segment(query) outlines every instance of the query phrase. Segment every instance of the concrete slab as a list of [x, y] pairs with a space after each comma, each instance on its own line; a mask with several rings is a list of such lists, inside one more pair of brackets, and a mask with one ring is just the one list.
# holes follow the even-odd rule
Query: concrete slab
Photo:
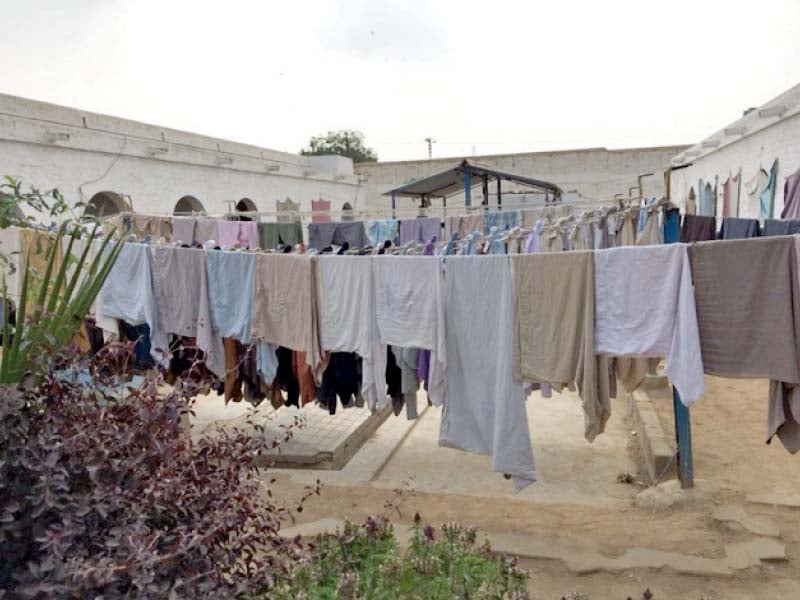
[[192, 420], [195, 425], [194, 434], [207, 433], [218, 427], [224, 428], [235, 427], [250, 431], [278, 444], [276, 448], [259, 457], [259, 466], [288, 467], [337, 470], [343, 468], [391, 412], [389, 408], [375, 415], [365, 408], [340, 409], [335, 416], [313, 403], [300, 408], [294, 407], [282, 407], [275, 411], [267, 401], [255, 408], [247, 402], [225, 404], [221, 398], [213, 395], [199, 398], [195, 408], [195, 415]]
[[749, 515], [743, 507], [739, 505], [725, 505], [717, 508], [713, 511], [712, 516], [716, 521], [723, 522], [733, 522], [738, 524], [748, 531], [759, 536], [774, 537], [780, 537], [780, 530], [776, 523], [771, 519], [767, 517]]
[[374, 482], [376, 486], [393, 489], [412, 479], [416, 490], [433, 493], [450, 493], [489, 497], [508, 497], [554, 504], [581, 504], [589, 506], [622, 507], [628, 506], [636, 490], [633, 486], [617, 484], [616, 478], [622, 472], [635, 472], [636, 467], [627, 450], [629, 429], [625, 424], [625, 400], [613, 400], [612, 415], [605, 432], [590, 444], [584, 438], [584, 417], [579, 398], [574, 392], [566, 392], [545, 400], [536, 392], [527, 399], [527, 411], [537, 472], [539, 480], [518, 494], [514, 494], [512, 484], [500, 474], [492, 471], [490, 458], [453, 449], [440, 447], [438, 443], [441, 410], [435, 407], [428, 410], [403, 444], [395, 452]]
[[656, 484], [666, 479], [675, 478], [677, 473], [674, 447], [674, 434], [671, 439], [664, 430], [652, 403], [655, 399], [660, 402], [671, 401], [671, 388], [663, 385], [659, 377], [648, 377], [644, 385], [633, 392], [630, 407], [639, 445], [650, 480], [650, 484]]
[[746, 497], [747, 502], [759, 504], [764, 504], [776, 506], [780, 506], [794, 508], [800, 508], [800, 495], [779, 493], [765, 493], [763, 494], [758, 494], [750, 495]]
[[[763, 561], [785, 561], [786, 557], [784, 545], [771, 538], [759, 538], [747, 542], [725, 545], [725, 558], [709, 558], [637, 547], [630, 548], [619, 557], [608, 557], [589, 544], [582, 541], [505, 533], [485, 533], [494, 551], [525, 558], [563, 561], [571, 572], [578, 574], [589, 574], [603, 571], [614, 573], [634, 569], [656, 569], [669, 568], [680, 574], [698, 576], [731, 577], [735, 571], [757, 566]], [[286, 537], [313, 537], [320, 534], [331, 533], [343, 527], [343, 522], [335, 519], [324, 519], [286, 529], [281, 532]], [[410, 526], [396, 525], [395, 531], [400, 547], [407, 547], [410, 536]]]
[[656, 511], [683, 508], [697, 508], [711, 503], [720, 490], [719, 486], [714, 482], [703, 479], [694, 479], [694, 488], [682, 489], [679, 480], [672, 480], [664, 482], [646, 489], [637, 494], [635, 501], [637, 507]]

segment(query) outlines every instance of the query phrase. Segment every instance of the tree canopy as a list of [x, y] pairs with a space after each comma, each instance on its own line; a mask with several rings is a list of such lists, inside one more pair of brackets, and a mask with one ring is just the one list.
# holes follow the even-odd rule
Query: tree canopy
[[303, 148], [299, 153], [303, 155], [337, 155], [350, 158], [355, 162], [364, 162], [377, 161], [378, 157], [374, 149], [367, 147], [362, 133], [354, 130], [341, 130], [337, 131], [330, 131], [326, 134], [312, 137], [307, 148]]

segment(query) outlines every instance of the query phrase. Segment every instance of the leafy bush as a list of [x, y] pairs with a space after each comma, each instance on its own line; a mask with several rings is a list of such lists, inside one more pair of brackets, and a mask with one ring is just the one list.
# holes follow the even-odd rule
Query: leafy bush
[[488, 542], [478, 545], [476, 529], [455, 524], [443, 524], [438, 539], [433, 527], [421, 525], [417, 516], [412, 532], [410, 544], [405, 552], [400, 551], [392, 526], [386, 518], [373, 518], [360, 525], [348, 522], [342, 531], [334, 535], [320, 536], [312, 547], [310, 557], [296, 563], [292, 569], [280, 577], [273, 588], [259, 597], [272, 600], [294, 600], [305, 599], [334, 600], [423, 598], [427, 600], [478, 599], [525, 599], [528, 574], [517, 566], [515, 560], [492, 554]]
[[108, 364], [120, 364], [130, 348], [111, 345], [87, 364], [68, 352], [50, 364], [42, 363], [43, 372], [23, 386], [0, 385], [0, 595], [15, 598], [79, 598], [228, 597], [269, 587], [287, 561], [301, 555], [299, 546], [280, 537], [279, 529], [290, 510], [270, 499], [253, 461], [262, 450], [280, 443], [236, 429], [192, 441], [179, 419], [190, 406], [188, 399], [204, 389], [178, 387], [175, 391], [160, 395], [155, 377], [136, 387], [124, 387], [117, 378], [106, 375]]

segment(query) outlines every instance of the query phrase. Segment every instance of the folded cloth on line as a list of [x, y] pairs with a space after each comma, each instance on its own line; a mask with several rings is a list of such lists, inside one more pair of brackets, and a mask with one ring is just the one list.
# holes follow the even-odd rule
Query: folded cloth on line
[[217, 223], [219, 240], [217, 240], [220, 246], [227, 248], [243, 248], [254, 249], [259, 246], [259, 239], [257, 225], [254, 221], [244, 221], [222, 220]]
[[792, 235], [800, 233], [800, 220], [794, 219], [785, 220], [767, 219], [765, 222], [763, 234], [766, 236], [787, 235]]
[[440, 261], [424, 256], [380, 256], [372, 259], [375, 289], [377, 323], [381, 344], [431, 350], [430, 369], [428, 377], [428, 393], [432, 404], [440, 405], [444, 400], [444, 368], [446, 361], [443, 306], [440, 300], [442, 292], [442, 275]]
[[366, 223], [366, 234], [372, 246], [377, 246], [389, 241], [394, 243], [397, 237], [398, 231], [398, 221], [393, 219], [384, 219], [380, 220], [371, 220]]
[[701, 216], [688, 214], [684, 216], [680, 236], [680, 241], [686, 243], [692, 242], [707, 241], [716, 239], [716, 219], [712, 216]]
[[776, 433], [789, 451], [796, 452], [800, 447], [800, 429], [797, 425], [800, 387], [800, 287], [798, 281], [797, 240], [792, 237], [767, 237], [758, 239], [721, 241], [692, 245], [690, 251], [703, 362], [705, 373], [725, 377], [756, 378], [771, 378], [767, 429], [768, 442]]
[[321, 346], [318, 316], [317, 260], [315, 256], [288, 254], [256, 254], [253, 290], [253, 311], [251, 338], [305, 353], [305, 359], [317, 384], [321, 383], [326, 361]]
[[213, 332], [211, 320], [206, 267], [206, 254], [203, 250], [166, 246], [150, 245], [149, 250], [155, 304], [158, 316], [156, 332], [151, 328], [154, 346], [162, 333], [196, 338], [198, 348], [204, 352], [206, 367], [217, 376], [222, 376], [225, 370], [224, 351], [221, 336]]
[[727, 217], [723, 219], [719, 237], [722, 239], [739, 239], [757, 237], [761, 235], [759, 221], [756, 219], [751, 219]]
[[684, 404], [690, 405], [705, 392], [704, 377], [694, 293], [687, 247], [681, 243], [658, 246], [622, 247], [594, 252], [595, 270], [595, 348], [597, 353], [614, 356], [667, 357], [665, 372], [678, 390]]
[[369, 240], [365, 231], [364, 223], [360, 221], [355, 221], [351, 222], [332, 222], [310, 223], [308, 226], [308, 247], [320, 250], [333, 244], [340, 246], [347, 242], [351, 248], [361, 248], [369, 246]]
[[386, 384], [385, 378], [387, 351], [386, 346], [381, 344], [378, 333], [372, 266], [372, 260], [381, 260], [362, 256], [335, 256], [323, 255], [318, 257], [318, 279], [320, 292], [320, 326], [322, 350], [326, 352], [354, 352], [362, 358], [362, 371], [361, 392], [369, 407], [380, 409], [387, 405]]
[[446, 384], [447, 396], [441, 420], [439, 444], [491, 456], [493, 470], [511, 475], [517, 492], [537, 479], [527, 417], [523, 382], [514, 380], [514, 293], [509, 259], [505, 256], [469, 257], [447, 258], [443, 301], [445, 307], [447, 362]]
[[594, 331], [595, 323], [594, 270], [593, 252], [577, 251], [565, 253], [550, 253], [511, 256], [516, 302], [514, 321], [514, 376], [519, 381], [547, 382], [563, 386], [575, 381], [582, 401], [585, 417], [585, 437], [590, 442], [603, 431], [610, 414], [608, 363], [606, 356], [595, 354]]

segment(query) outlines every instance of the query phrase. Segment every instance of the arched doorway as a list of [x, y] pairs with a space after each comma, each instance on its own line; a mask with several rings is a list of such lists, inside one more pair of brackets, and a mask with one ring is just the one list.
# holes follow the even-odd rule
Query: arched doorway
[[129, 208], [123, 197], [119, 194], [111, 191], [104, 191], [96, 194], [91, 198], [84, 211], [84, 216], [101, 218], [113, 215], [130, 209]]
[[205, 209], [201, 202], [193, 196], [188, 195], [181, 198], [176, 204], [174, 210], [174, 214], [178, 215], [183, 214], [205, 214]]
[[[250, 199], [245, 197], [238, 201], [235, 208], [237, 212], [252, 213], [257, 213], [258, 209], [254, 201]], [[257, 220], [257, 214], [253, 214], [240, 217], [241, 220]]]

